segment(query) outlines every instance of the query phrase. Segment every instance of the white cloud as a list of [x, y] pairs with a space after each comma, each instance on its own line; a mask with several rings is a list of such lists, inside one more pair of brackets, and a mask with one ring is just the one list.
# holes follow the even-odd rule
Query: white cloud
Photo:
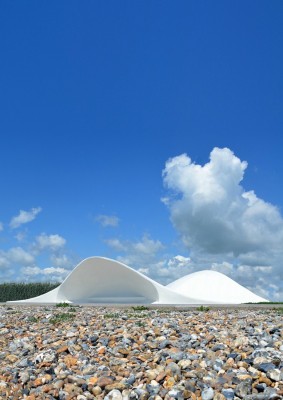
[[12, 269], [6, 269], [8, 268], [1, 269], [1, 265], [0, 268], [0, 278], [2, 283], [5, 282], [9, 282], [13, 280], [13, 275], [15, 271]]
[[51, 275], [53, 274], [64, 275], [69, 273], [69, 271], [63, 268], [58, 267], [56, 268], [52, 267], [44, 268], [40, 268], [37, 266], [30, 266], [22, 268], [22, 272], [27, 275]]
[[30, 253], [20, 247], [13, 247], [6, 251], [1, 250], [0, 253], [0, 268], [7, 268], [12, 265], [26, 265], [34, 262], [34, 256]]
[[148, 264], [156, 260], [157, 255], [164, 249], [163, 245], [159, 240], [155, 240], [151, 239], [148, 235], [144, 235], [141, 240], [137, 241], [130, 241], [128, 240], [122, 241], [116, 238], [106, 240], [107, 245], [122, 254], [118, 255], [117, 259], [122, 262], [137, 269], [147, 267], [147, 263]]
[[157, 257], [164, 248], [163, 244], [159, 240], [155, 240], [151, 239], [148, 235], [144, 235], [140, 240], [136, 241], [130, 241], [128, 240], [122, 241], [116, 238], [111, 239], [106, 241], [106, 242], [111, 248], [120, 253], [117, 257], [118, 260], [134, 268], [139, 269], [141, 268], [146, 270], [148, 266], [157, 261]]
[[16, 247], [9, 249], [6, 254], [7, 254], [7, 257], [11, 263], [24, 264], [29, 264], [34, 262], [34, 256], [22, 248], [20, 247]]
[[149, 237], [146, 235], [144, 235], [141, 241], [131, 243], [132, 249], [135, 252], [146, 255], [151, 255], [156, 253], [164, 248], [163, 244], [158, 240], [153, 240]]
[[144, 235], [141, 240], [133, 242], [134, 241], [122, 241], [116, 238], [110, 239], [105, 242], [111, 247], [111, 248], [125, 254], [117, 256], [120, 261], [136, 268], [146, 267], [146, 264], [150, 262], [156, 258], [156, 256], [164, 247], [160, 241], [151, 239], [148, 235]]
[[66, 240], [61, 236], [57, 234], [45, 235], [47, 234], [43, 233], [42, 234], [36, 237], [34, 247], [36, 251], [48, 250], [55, 251], [59, 249], [63, 248], [66, 243]]
[[0, 269], [6, 269], [9, 265], [10, 264], [8, 259], [7, 258], [5, 253], [1, 251], [0, 254]]
[[105, 242], [108, 246], [117, 251], [127, 251], [127, 247], [129, 246], [123, 244], [119, 239], [115, 238], [110, 238], [112, 239], [105, 240]]
[[214, 148], [210, 156], [210, 161], [203, 166], [192, 163], [191, 159], [185, 154], [171, 159], [167, 161], [163, 174], [164, 183], [167, 188], [174, 192], [167, 197], [166, 202], [170, 210], [172, 222], [177, 230], [182, 236], [184, 242], [189, 248], [197, 247], [209, 253], [226, 253], [231, 252], [236, 256], [257, 250], [269, 248], [271, 246], [281, 246], [283, 241], [283, 221], [278, 209], [274, 206], [258, 198], [253, 191], [245, 192], [240, 183], [243, 179], [247, 163], [243, 162], [233, 154], [231, 150]]
[[219, 272], [224, 274], [228, 276], [234, 275], [233, 274], [234, 269], [233, 264], [224, 261], [223, 263], [212, 263], [210, 270], [211, 268], [211, 270]]
[[50, 256], [50, 260], [54, 266], [55, 265], [57, 267], [62, 267], [69, 268], [74, 266], [75, 264], [73, 259], [71, 258], [66, 254], [59, 255], [55, 254], [53, 254]]
[[46, 275], [54, 275], [52, 274], [59, 275], [64, 275], [64, 276], [70, 273], [71, 272], [63, 268], [58, 267], [56, 268], [53, 267], [43, 268], [43, 274]]
[[27, 266], [29, 267], [22, 268], [22, 270], [23, 274], [32, 276], [33, 275], [38, 275], [40, 272], [40, 268], [36, 266]]
[[179, 255], [176, 256], [172, 258], [168, 261], [168, 265], [169, 267], [178, 265], [179, 266], [183, 268], [184, 267], [192, 266], [191, 265], [191, 261], [190, 257], [186, 257]]
[[33, 208], [29, 211], [20, 210], [19, 214], [11, 219], [9, 226], [13, 229], [17, 228], [23, 224], [25, 224], [34, 220], [38, 213], [40, 213], [42, 209], [40, 208], [42, 207], [36, 207], [38, 208]]
[[154, 278], [164, 284], [168, 284], [179, 278], [188, 274], [194, 272], [194, 265], [189, 257], [186, 257], [179, 255], [169, 258], [165, 258], [161, 261], [153, 266], [151, 273]]
[[109, 215], [99, 215], [94, 219], [98, 222], [104, 227], [117, 227], [119, 224], [120, 220], [118, 217]]
[[138, 271], [139, 272], [142, 274], [147, 275], [149, 275], [149, 268], [139, 268]]
[[37, 280], [54, 281], [61, 281], [68, 275], [70, 271], [66, 269], [58, 267], [57, 268], [51, 267], [44, 268], [40, 268], [37, 266], [29, 266], [22, 268], [21, 271], [22, 276], [26, 279], [28, 277], [29, 279], [39, 281]]
[[26, 233], [24, 232], [18, 232], [15, 236], [15, 237], [18, 242], [22, 242], [24, 241], [26, 237]]

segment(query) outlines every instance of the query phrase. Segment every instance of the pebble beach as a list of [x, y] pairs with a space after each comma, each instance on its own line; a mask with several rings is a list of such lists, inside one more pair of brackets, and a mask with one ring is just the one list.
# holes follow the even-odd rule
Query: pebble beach
[[1, 305], [0, 310], [0, 399], [25, 399], [30, 400], [43, 399], [78, 400], [97, 399], [116, 400], [139, 399], [143, 400], [176, 399], [207, 400], [244, 399], [248, 400], [283, 399], [283, 315], [279, 309], [246, 307], [242, 308], [198, 308], [110, 307], [78, 306], [74, 307]]

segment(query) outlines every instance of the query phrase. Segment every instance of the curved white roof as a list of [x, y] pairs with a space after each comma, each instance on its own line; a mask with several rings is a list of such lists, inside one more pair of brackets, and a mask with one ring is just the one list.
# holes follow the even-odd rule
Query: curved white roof
[[[236, 303], [265, 301], [224, 275], [211, 271], [203, 271], [199, 273], [192, 274], [178, 280], [167, 286], [162, 285], [124, 264], [117, 261], [102, 257], [92, 257], [86, 259], [79, 263], [63, 282], [59, 287], [45, 294], [27, 300], [8, 302], [11, 303], [52, 303], [65, 302], [85, 304], [87, 303], [114, 304], [190, 304], [229, 303]], [[208, 293], [208, 287], [217, 284], [218, 290], [211, 289]], [[220, 296], [218, 292], [221, 288], [224, 294]], [[238, 290], [235, 297], [233, 291], [235, 288]], [[216, 276], [220, 276], [217, 282]]]

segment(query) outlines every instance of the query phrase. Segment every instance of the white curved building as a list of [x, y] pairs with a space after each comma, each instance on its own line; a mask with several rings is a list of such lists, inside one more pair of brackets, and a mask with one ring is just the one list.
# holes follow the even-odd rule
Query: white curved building
[[[203, 271], [188, 275], [166, 286], [160, 284], [122, 263], [104, 257], [92, 257], [84, 260], [76, 266], [60, 286], [49, 292], [40, 296], [25, 300], [9, 302], [10, 303], [32, 303], [37, 304], [66, 302], [84, 304], [90, 303], [97, 304], [192, 304], [235, 303], [267, 301], [251, 292], [224, 275], [213, 271]], [[212, 288], [215, 284], [217, 289]]]
[[185, 276], [167, 285], [167, 288], [179, 294], [186, 295], [189, 293], [192, 298], [199, 297], [202, 299], [202, 303], [207, 304], [236, 304], [254, 302], [252, 303], [261, 302], [266, 302], [267, 300], [255, 294], [222, 273], [210, 270], [203, 270]]

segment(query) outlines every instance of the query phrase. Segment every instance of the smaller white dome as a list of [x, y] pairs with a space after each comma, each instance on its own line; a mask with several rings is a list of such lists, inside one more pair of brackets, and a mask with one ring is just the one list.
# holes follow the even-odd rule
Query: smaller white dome
[[197, 272], [185, 276], [167, 285], [168, 288], [182, 295], [201, 299], [203, 303], [210, 304], [236, 304], [254, 302], [266, 302], [269, 301], [255, 294], [220, 272], [209, 270], [205, 270]]

